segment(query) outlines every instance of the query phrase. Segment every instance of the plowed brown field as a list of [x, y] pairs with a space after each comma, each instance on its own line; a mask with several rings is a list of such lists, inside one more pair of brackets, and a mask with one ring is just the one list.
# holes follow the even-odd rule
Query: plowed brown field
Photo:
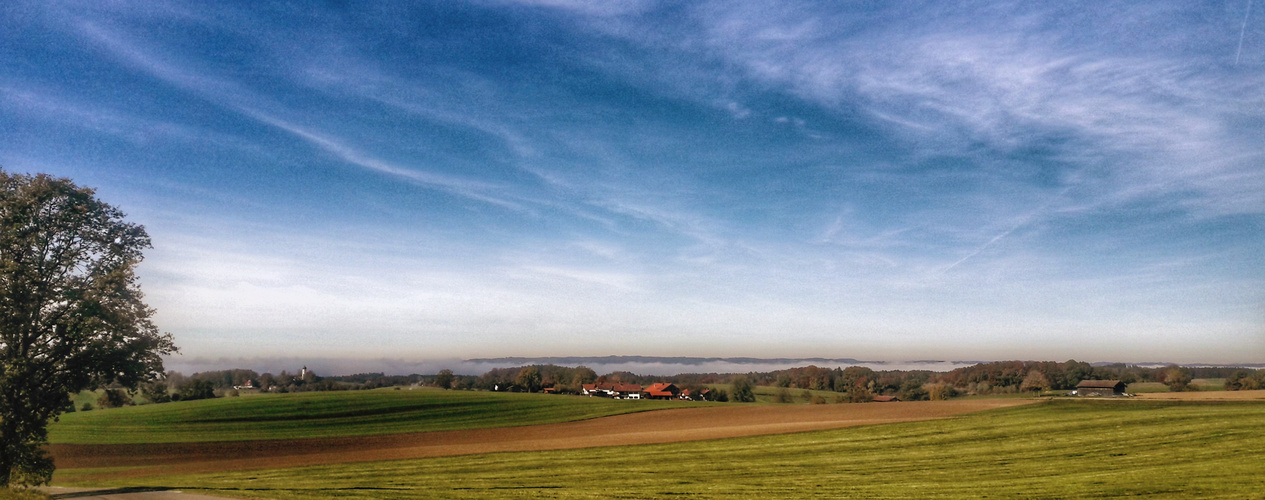
[[976, 411], [1027, 404], [1035, 400], [1016, 399], [817, 405], [733, 406], [685, 408], [620, 415], [583, 421], [531, 426], [339, 438], [230, 442], [120, 445], [50, 445], [58, 470], [115, 467], [127, 468], [81, 476], [83, 480], [215, 471], [261, 469], [311, 465], [459, 455], [495, 452], [530, 451], [676, 442], [820, 430], [872, 424], [935, 419]]

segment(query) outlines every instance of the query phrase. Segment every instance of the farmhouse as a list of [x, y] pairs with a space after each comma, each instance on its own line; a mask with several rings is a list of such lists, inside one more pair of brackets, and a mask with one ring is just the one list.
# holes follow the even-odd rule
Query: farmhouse
[[614, 397], [622, 399], [641, 399], [642, 387], [637, 384], [632, 384], [619, 383], [614, 384], [613, 391]]
[[582, 384], [581, 389], [581, 394], [593, 397], [610, 397], [618, 399], [641, 399], [642, 387], [637, 384], [615, 383], [602, 383], [600, 384]]
[[674, 384], [668, 383], [656, 383], [647, 387], [645, 391], [648, 398], [653, 399], [676, 399], [681, 391]]
[[1076, 385], [1077, 396], [1124, 396], [1126, 384], [1118, 380], [1083, 380]]
[[697, 399], [702, 400], [707, 400], [711, 390], [703, 388], [695, 393], [688, 389], [682, 389], [678, 397], [683, 400], [693, 400]]
[[582, 389], [581, 393], [590, 397], [611, 397], [614, 388], [614, 384], [608, 383], [604, 383], [602, 384], [582, 384]]

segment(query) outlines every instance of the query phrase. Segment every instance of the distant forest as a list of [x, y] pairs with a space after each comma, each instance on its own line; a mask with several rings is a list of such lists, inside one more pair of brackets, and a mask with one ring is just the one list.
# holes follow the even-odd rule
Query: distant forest
[[178, 372], [168, 372], [165, 380], [151, 385], [142, 391], [152, 401], [237, 395], [242, 390], [277, 392], [355, 390], [414, 385], [440, 386], [446, 389], [527, 392], [549, 391], [564, 394], [579, 394], [583, 384], [606, 383], [627, 383], [645, 385], [662, 382], [672, 383], [695, 394], [708, 393], [700, 389], [722, 389], [711, 393], [720, 393], [738, 378], [758, 386], [838, 392], [840, 401], [869, 401], [873, 396], [888, 395], [907, 401], [950, 398], [963, 395], [999, 394], [1073, 389], [1081, 380], [1119, 380], [1126, 383], [1151, 382], [1163, 384], [1173, 391], [1191, 390], [1193, 379], [1224, 379], [1225, 390], [1248, 390], [1265, 388], [1265, 370], [1236, 367], [1145, 367], [1121, 363], [1096, 366], [1086, 362], [1070, 360], [1065, 362], [1039, 361], [1009, 361], [981, 363], [945, 372], [918, 370], [876, 370], [859, 366], [828, 368], [809, 366], [764, 372], [732, 373], [686, 373], [669, 376], [650, 376], [618, 371], [600, 375], [585, 366], [572, 367], [542, 364], [493, 369], [479, 376], [457, 375], [448, 370], [432, 375], [389, 376], [382, 373], [364, 373], [340, 376], [320, 376], [310, 371], [274, 374], [241, 369], [201, 372], [186, 376]]

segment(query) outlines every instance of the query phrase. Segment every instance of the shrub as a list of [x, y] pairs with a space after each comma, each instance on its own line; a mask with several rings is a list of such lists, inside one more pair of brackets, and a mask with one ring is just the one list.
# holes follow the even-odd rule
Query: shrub
[[132, 405], [134, 404], [133, 400], [125, 391], [118, 389], [106, 389], [97, 400], [97, 406], [101, 408], [115, 408]]
[[[190, 401], [188, 400], [210, 399], [216, 397], [214, 386], [210, 381], [200, 380], [186, 382], [179, 387], [178, 392], [179, 400]], [[172, 400], [176, 400], [175, 395]]]
[[957, 391], [953, 386], [946, 384], [932, 384], [927, 388], [930, 400], [947, 400], [957, 395]]
[[172, 397], [165, 382], [154, 381], [141, 387], [141, 394], [148, 400], [153, 403], [163, 403], [171, 401]]

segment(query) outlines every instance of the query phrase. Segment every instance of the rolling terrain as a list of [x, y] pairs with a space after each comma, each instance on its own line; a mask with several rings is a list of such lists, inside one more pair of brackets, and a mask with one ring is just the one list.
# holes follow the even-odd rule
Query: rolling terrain
[[316, 392], [253, 395], [233, 398], [177, 402], [63, 414], [49, 429], [49, 442], [55, 444], [98, 444], [210, 442], [345, 437], [531, 425], [588, 419], [625, 413], [703, 405], [708, 403], [668, 401], [629, 401], [536, 394], [460, 391], [446, 391], [430, 388], [412, 390], [379, 389], [368, 391]]
[[[59, 464], [55, 484], [183, 490], [243, 498], [634, 498], [676, 496], [724, 498], [737, 496], [954, 498], [1003, 497], [1050, 498], [1104, 498], [1134, 496], [1222, 498], [1258, 498], [1265, 489], [1256, 461], [1265, 451], [1265, 390], [1218, 394], [1223, 400], [1205, 400], [1215, 393], [1177, 393], [1170, 399], [1129, 398], [975, 399], [938, 402], [823, 405], [676, 405], [676, 409], [526, 426], [469, 428], [402, 434], [285, 440], [113, 445], [53, 445]], [[586, 405], [589, 398], [550, 397], [562, 404]]]
[[1026, 404], [1032, 400], [1007, 399], [934, 402], [880, 403], [844, 405], [741, 405], [694, 407], [628, 414], [578, 421], [518, 427], [471, 429], [388, 435], [279, 440], [106, 445], [54, 444], [49, 448], [57, 459], [59, 478], [77, 477], [81, 481], [194, 472], [265, 469], [317, 464], [331, 464], [516, 451], [533, 451], [680, 442], [795, 432], [940, 418], [982, 410]]

